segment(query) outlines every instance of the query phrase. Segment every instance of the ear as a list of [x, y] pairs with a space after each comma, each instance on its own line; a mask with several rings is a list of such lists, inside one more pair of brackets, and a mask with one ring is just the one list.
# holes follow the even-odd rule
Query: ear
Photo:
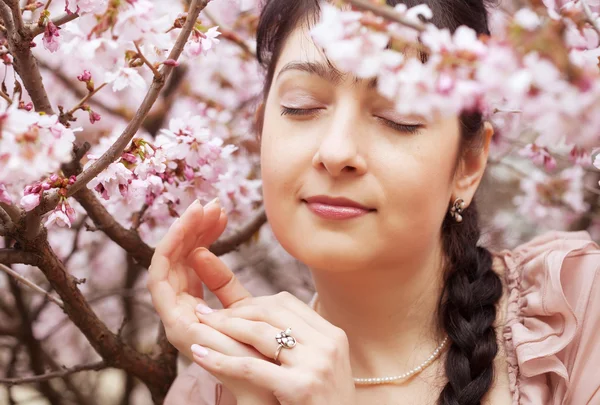
[[454, 181], [454, 187], [452, 203], [456, 198], [462, 198], [465, 202], [467, 207], [469, 206], [482, 179], [486, 168], [489, 154], [489, 149], [494, 130], [490, 122], [485, 121], [483, 131], [483, 138], [481, 147], [476, 149], [467, 150], [461, 160]]

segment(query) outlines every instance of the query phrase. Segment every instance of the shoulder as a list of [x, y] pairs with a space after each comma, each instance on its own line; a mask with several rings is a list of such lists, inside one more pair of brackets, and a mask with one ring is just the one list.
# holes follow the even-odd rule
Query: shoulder
[[600, 377], [596, 377], [593, 371], [600, 359], [600, 350], [595, 343], [594, 335], [600, 325], [600, 248], [587, 232], [554, 232], [545, 233], [513, 249], [494, 252], [494, 269], [502, 274], [506, 289], [506, 302], [503, 315], [503, 335], [506, 347], [512, 384], [515, 389], [515, 402], [521, 397], [529, 399], [535, 392], [541, 402], [525, 400], [517, 404], [590, 403], [600, 391]]

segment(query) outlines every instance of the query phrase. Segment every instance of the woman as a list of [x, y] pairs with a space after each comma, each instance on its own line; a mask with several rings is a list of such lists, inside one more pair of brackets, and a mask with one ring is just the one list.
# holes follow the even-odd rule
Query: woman
[[[486, 167], [492, 127], [477, 114], [427, 121], [417, 116], [401, 116], [377, 93], [373, 82], [360, 81], [337, 71], [310, 39], [308, 30], [318, 17], [317, 0], [270, 0], [263, 9], [258, 30], [257, 53], [267, 72], [263, 103], [257, 112], [265, 209], [274, 234], [285, 249], [310, 268], [318, 294], [309, 306], [286, 293], [253, 299], [225, 265], [206, 249], [222, 233], [227, 219], [216, 201], [204, 207], [194, 203], [161, 240], [153, 259], [148, 286], [171, 343], [196, 363], [175, 380], [165, 404], [255, 405], [262, 404], [537, 404], [600, 404], [600, 379], [596, 372], [600, 351], [592, 338], [600, 322], [600, 250], [587, 233], [547, 233], [511, 251], [491, 252], [477, 244], [480, 234], [474, 196]], [[436, 25], [453, 29], [463, 24], [488, 34], [486, 7], [480, 0], [430, 0]], [[217, 295], [225, 309], [213, 311], [202, 304], [202, 282]]]

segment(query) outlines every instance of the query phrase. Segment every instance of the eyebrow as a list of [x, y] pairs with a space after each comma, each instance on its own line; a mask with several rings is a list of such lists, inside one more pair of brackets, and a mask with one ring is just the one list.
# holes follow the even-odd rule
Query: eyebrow
[[[295, 70], [305, 72], [312, 75], [315, 75], [335, 85], [338, 85], [346, 75], [327, 63], [320, 62], [293, 61], [286, 64], [279, 72], [277, 76], [277, 80], [281, 77], [284, 72]], [[377, 78], [370, 79], [367, 86], [370, 89], [376, 88], [378, 83]], [[354, 75], [352, 86], [355, 87], [365, 79], [358, 78]]]

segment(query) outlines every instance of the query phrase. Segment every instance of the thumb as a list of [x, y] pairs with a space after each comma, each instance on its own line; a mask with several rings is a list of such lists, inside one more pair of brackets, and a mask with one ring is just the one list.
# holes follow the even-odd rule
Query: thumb
[[244, 300], [253, 297], [243, 286], [231, 270], [227, 267], [225, 263], [206, 248], [201, 247], [196, 249], [190, 254], [189, 263], [194, 270], [196, 274], [212, 293], [213, 292], [222, 304], [224, 308], [228, 308]]

